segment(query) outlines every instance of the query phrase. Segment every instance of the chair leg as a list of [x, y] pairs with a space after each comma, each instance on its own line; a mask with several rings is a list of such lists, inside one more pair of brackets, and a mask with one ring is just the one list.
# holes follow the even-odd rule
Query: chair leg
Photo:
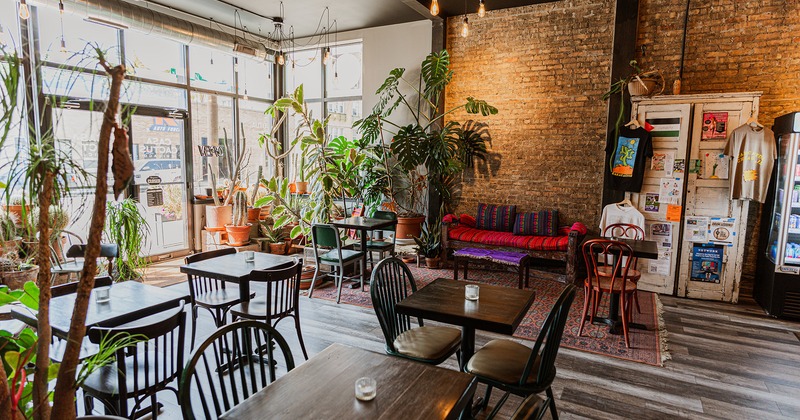
[[626, 347], [626, 348], [630, 348], [628, 329], [628, 320], [625, 302], [626, 298], [624, 294], [620, 294], [620, 300], [619, 304], [621, 308], [622, 312], [621, 316], [623, 327], [623, 331]]
[[633, 293], [633, 297], [636, 307], [637, 313], [641, 314], [641, 311], [638, 298], [638, 290]]
[[487, 388], [485, 394], [482, 408], [485, 409], [488, 405], [489, 399], [490, 401], [491, 393], [493, 388], [491, 385], [487, 385]]
[[94, 403], [92, 397], [88, 395], [84, 395], [84, 409], [85, 415], [89, 416], [93, 414]]
[[591, 288], [585, 287], [584, 307], [583, 308], [578, 335], [580, 337], [584, 328], [586, 317], [588, 314], [591, 295]]
[[592, 312], [590, 318], [590, 323], [594, 323], [594, 318], [596, 317], [597, 311], [597, 310], [602, 293], [598, 290], [596, 291], [594, 290], [592, 291], [593, 295], [593, 301]]
[[192, 314], [192, 321], [191, 342], [191, 348], [194, 349], [195, 343], [196, 334], [198, 311], [198, 307], [193, 305], [191, 310]]
[[[501, 398], [498, 402], [497, 404], [487, 418], [487, 420], [493, 419], [499, 412], [500, 409], [504, 404], [508, 398], [510, 394], [510, 393], [506, 392]], [[488, 404], [488, 401], [485, 403]]]
[[344, 270], [344, 266], [339, 266], [338, 269], [338, 289], [336, 303], [340, 303], [340, 299], [342, 290], [344, 276], [343, 275]]
[[309, 290], [308, 298], [311, 299], [316, 281], [320, 270], [319, 269], [319, 264], [317, 264], [315, 268], [314, 274], [312, 278], [312, 281]]
[[554, 396], [551, 387], [547, 387], [546, 394], [549, 400], [549, 404], [551, 413], [551, 418], [554, 420], [558, 420], [558, 414], [556, 408]]
[[308, 355], [305, 347], [300, 324], [299, 318], [296, 314], [294, 317], [296, 331], [301, 348], [301, 349], [306, 360], [308, 360]]

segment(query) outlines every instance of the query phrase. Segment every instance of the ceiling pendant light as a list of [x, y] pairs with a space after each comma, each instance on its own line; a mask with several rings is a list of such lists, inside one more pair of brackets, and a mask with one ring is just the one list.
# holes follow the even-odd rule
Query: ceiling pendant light
[[484, 17], [486, 12], [484, 1], [485, 0], [480, 0], [480, 3], [478, 11], [478, 16], [480, 17]]
[[463, 22], [461, 30], [461, 36], [465, 38], [468, 37], [469, 33], [469, 24], [468, 19], [465, 15]]
[[61, 31], [60, 46], [60, 52], [62, 53], [66, 53], [67, 51], [66, 47], [66, 43], [64, 35], [64, 26], [63, 22], [64, 6], [63, 1], [59, 0], [60, 26]]
[[329, 61], [331, 56], [331, 52], [330, 47], [326, 47], [323, 57], [323, 65], [327, 65], [328, 61]]
[[282, 51], [280, 51], [277, 56], [276, 59], [277, 64], [281, 66], [282, 66], [285, 64], [285, 60], [284, 55]]
[[250, 100], [249, 99], [247, 92], [247, 91], [246, 87], [244, 90], [244, 94], [242, 99], [246, 101]]
[[439, 5], [437, 0], [433, 0], [430, 7], [430, 13], [435, 16], [439, 14]]
[[26, 0], [20, 0], [19, 15], [20, 18], [24, 20], [28, 19], [30, 17], [30, 13]]

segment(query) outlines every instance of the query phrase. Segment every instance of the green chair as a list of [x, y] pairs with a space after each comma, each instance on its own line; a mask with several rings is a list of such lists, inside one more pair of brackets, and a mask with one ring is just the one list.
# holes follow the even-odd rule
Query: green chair
[[[340, 303], [342, 285], [345, 278], [349, 279], [360, 277], [362, 291], [364, 287], [364, 274], [361, 270], [360, 260], [366, 257], [364, 252], [347, 249], [343, 249], [341, 241], [341, 237], [337, 228], [328, 224], [316, 224], [311, 227], [312, 233], [312, 246], [314, 253], [316, 267], [309, 291], [309, 298], [311, 298], [313, 293], [315, 283], [319, 275], [321, 265], [325, 264], [332, 267], [331, 273], [334, 277], [335, 284], [338, 288], [336, 303]], [[344, 275], [344, 271], [345, 267], [352, 264], [357, 264], [359, 267], [359, 275], [350, 277]], [[326, 252], [320, 250], [320, 248], [331, 249]]]
[[487, 418], [493, 419], [510, 394], [526, 397], [545, 391], [552, 418], [557, 420], [558, 418], [551, 386], [556, 374], [555, 360], [557, 355], [570, 308], [576, 293], [576, 287], [571, 284], [566, 286], [544, 322], [537, 339], [532, 349], [515, 341], [503, 339], [496, 339], [489, 342], [474, 354], [467, 363], [464, 370], [476, 377], [478, 381], [487, 385], [484, 404], [489, 401], [493, 386], [506, 392]]
[[[374, 264], [372, 253], [375, 252], [379, 252], [380, 256], [379, 260], [382, 260], [387, 252], [392, 256], [395, 256], [396, 234], [396, 223], [394, 225], [380, 229], [379, 231], [386, 232], [392, 232], [391, 242], [385, 241], [375, 241], [373, 235], [367, 242], [367, 258], [374, 268]], [[374, 212], [372, 218], [386, 220], [397, 221], [397, 215], [393, 212], [379, 210]], [[360, 242], [353, 245], [355, 249], [360, 250]], [[374, 231], [370, 234], [373, 234], [378, 231]]]

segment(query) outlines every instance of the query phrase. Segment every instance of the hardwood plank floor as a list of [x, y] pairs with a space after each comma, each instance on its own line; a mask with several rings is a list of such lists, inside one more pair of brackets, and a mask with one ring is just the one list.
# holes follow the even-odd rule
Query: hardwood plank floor
[[[751, 300], [732, 305], [662, 296], [671, 360], [666, 361], [663, 368], [562, 348], [557, 359], [558, 374], [553, 384], [559, 415], [564, 419], [581, 418], [608, 419], [631, 418], [641, 419], [686, 418], [767, 419], [800, 418], [800, 340], [797, 335], [800, 323], [771, 319]], [[301, 322], [307, 349], [312, 356], [335, 342], [380, 352], [384, 349], [382, 333], [372, 310], [316, 299], [301, 297]], [[286, 322], [278, 328], [285, 336], [300, 364], [302, 357], [292, 323]], [[212, 331], [210, 319], [202, 311], [198, 326], [198, 342]], [[508, 418], [522, 399], [512, 396], [502, 409], [500, 418]], [[501, 336], [478, 331], [476, 347]], [[179, 411], [168, 402], [165, 418], [173, 418]], [[454, 357], [442, 365], [454, 369], [458, 366]], [[490, 407], [502, 396], [495, 390]], [[482, 385], [477, 392], [482, 395], [484, 389]], [[182, 283], [170, 287], [187, 287]], [[515, 339], [529, 345], [533, 343]]]

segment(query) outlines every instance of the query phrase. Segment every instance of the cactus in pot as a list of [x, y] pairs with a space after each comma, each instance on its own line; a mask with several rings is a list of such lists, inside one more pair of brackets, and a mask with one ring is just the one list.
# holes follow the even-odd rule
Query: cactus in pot
[[250, 237], [250, 225], [247, 221], [247, 197], [244, 191], [239, 190], [233, 193], [232, 201], [233, 205], [232, 214], [232, 224], [225, 226], [228, 236], [228, 241], [231, 246], [241, 246], [249, 243]]

